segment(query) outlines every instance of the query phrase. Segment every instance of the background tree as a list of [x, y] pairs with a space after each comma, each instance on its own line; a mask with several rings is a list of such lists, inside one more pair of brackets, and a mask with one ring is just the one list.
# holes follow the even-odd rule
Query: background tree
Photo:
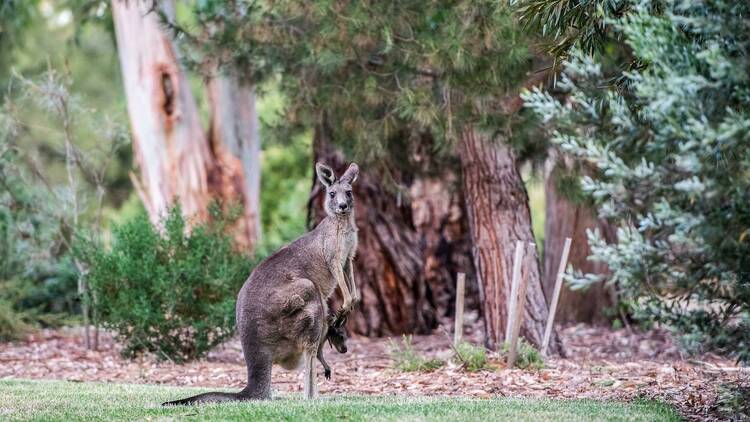
[[[687, 345], [708, 347], [749, 361], [750, 285], [747, 280], [750, 224], [748, 193], [750, 160], [748, 131], [748, 64], [748, 5], [743, 2], [716, 0], [690, 4], [667, 3], [663, 14], [635, 1], [631, 13], [615, 21], [615, 27], [623, 36], [635, 58], [644, 64], [643, 68], [624, 75], [624, 83], [602, 90], [602, 66], [594, 58], [578, 55], [568, 64], [560, 86], [570, 91], [565, 104], [538, 90], [525, 96], [527, 103], [555, 127], [554, 141], [564, 150], [595, 167], [596, 172], [582, 180], [583, 191], [597, 203], [599, 215], [618, 223], [617, 242], [608, 245], [597, 231], [589, 236], [593, 260], [609, 265], [611, 277], [643, 320], [662, 322], [684, 334]], [[576, 273], [571, 279], [578, 285], [589, 284], [597, 278]]]
[[[202, 127], [197, 106], [170, 35], [160, 25], [159, 16], [150, 2], [112, 0], [112, 12], [133, 137], [133, 146], [142, 177], [133, 181], [153, 222], [158, 223], [171, 202], [178, 198], [185, 214], [202, 220], [207, 218], [208, 203], [217, 197], [227, 203], [240, 202], [245, 210], [245, 218], [239, 220], [239, 240], [250, 252], [255, 247], [259, 233], [259, 151], [258, 126], [252, 87], [238, 82], [237, 78], [215, 75], [209, 82], [212, 109], [211, 130], [208, 136]], [[174, 16], [172, 2], [161, 2], [158, 7], [168, 16]], [[154, 48], [143, 48], [144, 44]]]
[[[634, 63], [621, 39], [621, 34], [611, 29], [611, 20], [626, 13], [632, 6], [627, 2], [548, 0], [521, 0], [515, 4], [520, 20], [527, 29], [537, 32], [540, 36], [540, 46], [545, 49], [554, 60], [553, 69], [559, 72], [560, 66], [574, 48], [603, 59], [604, 73], [615, 78]], [[545, 217], [543, 267], [543, 285], [547, 299], [551, 298], [565, 237], [573, 238], [573, 246], [568, 261], [569, 266], [579, 271], [606, 276], [608, 272], [607, 264], [591, 262], [588, 258], [590, 251], [586, 241], [586, 231], [599, 228], [608, 242], [614, 241], [616, 229], [608, 220], [597, 218], [595, 209], [582, 193], [578, 181], [589, 170], [550, 144], [544, 166]], [[558, 308], [556, 321], [561, 322], [581, 322], [605, 324], [617, 316], [627, 325], [627, 316], [617, 299], [616, 285], [597, 285], [582, 289], [573, 289], [564, 284]], [[564, 97], [565, 93], [554, 89], [554, 84], [550, 89], [556, 96]]]
[[[588, 260], [591, 251], [587, 239], [587, 232], [597, 228], [608, 243], [615, 240], [614, 226], [604, 219], [599, 219], [593, 206], [580, 189], [578, 179], [584, 169], [571, 157], [559, 152], [552, 146], [545, 161], [544, 172], [545, 212], [543, 274], [543, 284], [546, 296], [550, 301], [554, 288], [565, 238], [571, 238], [573, 246], [570, 251], [567, 264], [575, 270], [590, 274], [607, 275], [609, 270], [605, 263]], [[585, 289], [572, 289], [564, 283], [560, 296], [555, 321], [562, 323], [584, 322], [606, 324], [614, 317], [617, 310], [617, 300], [615, 287], [602, 284], [592, 285]], [[623, 315], [623, 322], [627, 324], [627, 317]]]
[[[514, 131], [526, 121], [517, 112], [521, 104], [517, 94], [522, 82], [535, 83], [544, 78], [531, 72], [533, 57], [509, 7], [492, 1], [434, 4], [412, 1], [395, 3], [363, 2], [353, 4], [283, 1], [257, 13], [234, 14], [214, 9], [213, 14], [225, 18], [224, 31], [203, 42], [203, 53], [223, 58], [227, 65], [242, 69], [245, 74], [262, 74], [269, 65], [282, 70], [283, 86], [290, 99], [289, 125], [319, 126], [325, 114], [337, 147], [399, 188], [399, 166], [394, 163], [410, 156], [402, 141], [418, 139], [421, 132], [430, 134], [445, 153], [459, 158], [470, 231], [474, 245], [474, 264], [482, 295], [488, 343], [495, 347], [506, 318], [504, 305], [508, 289], [514, 240], [532, 241], [528, 199], [518, 170], [516, 154], [509, 144], [521, 139]], [[538, 266], [534, 264], [530, 278], [530, 297], [522, 335], [534, 343], [540, 342], [547, 306], [542, 292]]]

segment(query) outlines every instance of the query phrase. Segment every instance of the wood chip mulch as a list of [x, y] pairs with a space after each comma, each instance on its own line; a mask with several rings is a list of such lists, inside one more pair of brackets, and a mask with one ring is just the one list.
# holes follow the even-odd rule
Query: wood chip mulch
[[[560, 329], [567, 358], [551, 357], [546, 360], [544, 369], [536, 371], [504, 368], [501, 359], [495, 356], [491, 362], [496, 369], [467, 373], [458, 363], [451, 363], [431, 373], [405, 373], [394, 370], [388, 352], [390, 339], [349, 338], [349, 353], [342, 355], [327, 347], [326, 356], [333, 369], [333, 379], [328, 381], [319, 376], [321, 395], [385, 395], [452, 396], [483, 398], [502, 396], [513, 397], [619, 400], [650, 398], [669, 402], [690, 420], [718, 420], [740, 416], [721, 413], [717, 401], [724, 385], [737, 385], [750, 389], [750, 369], [713, 355], [685, 356], [671, 337], [663, 331], [635, 332], [580, 325]], [[43, 330], [20, 342], [0, 344], [0, 379], [46, 379], [235, 388], [242, 388], [247, 380], [239, 342], [234, 338], [210, 353], [207, 359], [180, 365], [145, 356], [133, 361], [120, 358], [118, 346], [107, 333], [101, 333], [98, 351], [86, 350], [82, 331], [79, 327], [57, 330]], [[413, 337], [415, 349], [426, 355], [450, 360], [452, 353], [446, 334]], [[274, 367], [272, 387], [277, 392], [300, 392], [302, 387], [302, 373]], [[481, 327], [474, 319], [466, 337], [481, 345]]]

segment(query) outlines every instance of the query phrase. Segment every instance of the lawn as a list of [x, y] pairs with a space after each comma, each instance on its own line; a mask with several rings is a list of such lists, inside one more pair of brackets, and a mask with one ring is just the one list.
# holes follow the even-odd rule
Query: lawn
[[501, 398], [493, 399], [430, 398], [386, 396], [382, 397], [369, 396], [325, 397], [311, 402], [303, 401], [299, 395], [288, 395], [266, 402], [233, 403], [198, 407], [160, 407], [161, 402], [195, 394], [207, 389], [118, 384], [80, 383], [57, 381], [34, 381], [0, 380], [0, 419], [8, 421], [23, 420], [146, 420], [180, 418], [195, 420], [327, 420], [367, 421], [374, 420], [466, 420], [484, 421], [507, 420], [628, 420], [632, 421], [679, 420], [679, 416], [669, 407], [660, 403], [643, 401], [632, 403], [602, 402], [587, 400], [576, 401]]

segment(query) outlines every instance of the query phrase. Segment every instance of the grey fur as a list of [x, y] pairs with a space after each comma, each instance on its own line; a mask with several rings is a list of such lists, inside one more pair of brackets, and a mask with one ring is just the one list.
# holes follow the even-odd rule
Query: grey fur
[[[256, 267], [239, 292], [236, 308], [237, 327], [248, 372], [248, 385], [239, 393], [208, 393], [163, 404], [172, 405], [242, 400], [267, 399], [271, 397], [271, 371], [273, 362], [287, 369], [297, 368], [304, 360], [305, 370], [305, 397], [314, 399], [316, 392], [314, 362], [317, 357], [330, 375], [330, 370], [322, 355], [322, 347], [326, 338], [340, 351], [342, 328], [347, 316], [360, 299], [353, 277], [353, 260], [357, 245], [357, 232], [353, 211], [354, 204], [351, 184], [356, 182], [359, 170], [353, 162], [337, 182], [332, 168], [318, 162], [315, 169], [319, 179], [326, 189], [325, 204], [326, 218], [313, 230], [277, 251]], [[329, 322], [327, 301], [338, 285], [345, 301]]]

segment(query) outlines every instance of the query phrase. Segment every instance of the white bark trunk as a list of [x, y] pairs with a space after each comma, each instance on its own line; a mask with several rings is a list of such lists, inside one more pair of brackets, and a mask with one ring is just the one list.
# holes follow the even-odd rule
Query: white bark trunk
[[[171, 202], [178, 197], [185, 214], [203, 219], [210, 196], [208, 182], [213, 163], [205, 134], [201, 126], [195, 101], [171, 40], [159, 25], [157, 13], [150, 11], [151, 2], [134, 0], [112, 0], [113, 18], [133, 138], [133, 147], [141, 174], [139, 192], [152, 220], [156, 223]], [[169, 2], [161, 7], [171, 6]]]
[[260, 222], [260, 175], [261, 169], [259, 123], [254, 86], [240, 82], [238, 78], [233, 76], [215, 76], [208, 81], [208, 90], [211, 107], [211, 124], [210, 137], [213, 150], [226, 169], [225, 174], [231, 179], [222, 186], [232, 187], [239, 192], [244, 210], [244, 220], [241, 228], [243, 233], [243, 242], [251, 251], [259, 240], [261, 231]]
[[[244, 207], [244, 217], [237, 222], [236, 239], [249, 252], [253, 252], [260, 234], [259, 194], [260, 182], [260, 146], [258, 117], [255, 107], [255, 94], [252, 86], [243, 84], [236, 78], [217, 77], [208, 81], [209, 98], [211, 103], [211, 130], [208, 138], [201, 125], [198, 110], [186, 76], [180, 65], [177, 52], [170, 37], [161, 29], [156, 12], [150, 11], [153, 2], [140, 0], [113, 0], [111, 4], [133, 138], [133, 147], [141, 178], [132, 177], [135, 186], [155, 225], [173, 200], [178, 198], [184, 214], [193, 222], [206, 220], [208, 203], [213, 199], [222, 199], [225, 203], [238, 202]], [[168, 16], [173, 13], [172, 1], [159, 3]]]

